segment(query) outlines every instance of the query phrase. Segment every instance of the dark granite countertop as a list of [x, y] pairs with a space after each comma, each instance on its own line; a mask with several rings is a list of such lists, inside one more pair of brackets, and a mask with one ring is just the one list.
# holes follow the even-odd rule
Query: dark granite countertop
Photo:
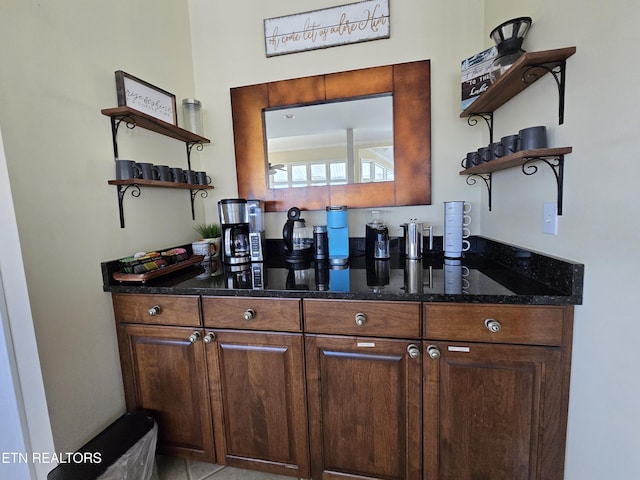
[[111, 275], [119, 269], [117, 260], [102, 262], [104, 292], [128, 293], [227, 296], [244, 296], [347, 299], [398, 301], [451, 302], [506, 304], [565, 305], [581, 304], [584, 268], [582, 264], [541, 254], [481, 237], [471, 237], [471, 250], [458, 260], [445, 259], [441, 250], [441, 239], [436, 239], [434, 251], [426, 253], [422, 260], [407, 260], [395, 250], [390, 260], [365, 260], [362, 239], [351, 239], [351, 254], [349, 264], [346, 268], [337, 269], [326, 264], [313, 262], [295, 267], [283, 260], [281, 241], [269, 240], [267, 262], [258, 264], [249, 264], [232, 272], [226, 268], [211, 276], [200, 266], [189, 267], [144, 283], [122, 283], [114, 280]]

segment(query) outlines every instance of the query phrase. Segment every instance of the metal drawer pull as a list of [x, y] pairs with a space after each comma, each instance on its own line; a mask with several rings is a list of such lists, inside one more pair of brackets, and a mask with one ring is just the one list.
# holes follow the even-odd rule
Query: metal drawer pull
[[200, 333], [196, 331], [195, 331], [189, 336], [188, 340], [189, 338], [190, 343], [194, 343], [198, 341], [200, 338]]
[[441, 353], [438, 347], [434, 345], [429, 345], [427, 348], [427, 352], [430, 358], [434, 360], [440, 359]]
[[421, 353], [419, 347], [414, 344], [410, 344], [407, 348], [407, 351], [410, 357], [414, 359], [420, 357]]
[[256, 315], [256, 313], [253, 309], [249, 308], [244, 312], [243, 317], [245, 321], [250, 321], [254, 319]]
[[148, 310], [148, 314], [151, 316], [155, 316], [161, 313], [161, 307], [158, 305], [154, 305]]
[[209, 344], [213, 342], [215, 339], [216, 338], [215, 333], [211, 332], [210, 332], [203, 338], [203, 342], [206, 344]]
[[358, 312], [355, 316], [355, 321], [356, 325], [360, 326], [364, 326], [366, 324], [367, 320], [366, 314]]
[[485, 326], [490, 332], [495, 333], [499, 332], [501, 329], [501, 325], [497, 320], [490, 318], [489, 318], [484, 321]]

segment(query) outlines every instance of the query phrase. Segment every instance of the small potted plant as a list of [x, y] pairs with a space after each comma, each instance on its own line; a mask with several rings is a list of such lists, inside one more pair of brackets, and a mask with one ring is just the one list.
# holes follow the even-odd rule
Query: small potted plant
[[201, 240], [209, 241], [210, 244], [211, 254], [212, 257], [218, 257], [220, 250], [220, 240], [221, 232], [220, 225], [216, 223], [203, 223], [205, 224], [200, 224], [193, 228], [201, 235]]

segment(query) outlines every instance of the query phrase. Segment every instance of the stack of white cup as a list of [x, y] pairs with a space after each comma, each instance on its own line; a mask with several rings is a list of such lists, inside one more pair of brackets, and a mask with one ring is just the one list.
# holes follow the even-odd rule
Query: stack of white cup
[[463, 201], [449, 201], [444, 203], [445, 207], [444, 232], [443, 244], [444, 256], [448, 258], [460, 258], [463, 252], [469, 250], [471, 244], [467, 239], [470, 234], [469, 226], [472, 218], [468, 215], [471, 210], [471, 205]]

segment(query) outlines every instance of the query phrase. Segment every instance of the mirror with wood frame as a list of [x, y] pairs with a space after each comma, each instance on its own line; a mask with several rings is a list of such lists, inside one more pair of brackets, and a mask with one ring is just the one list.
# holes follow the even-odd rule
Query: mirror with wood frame
[[[300, 78], [232, 88], [231, 95], [238, 188], [238, 197], [264, 200], [265, 211], [287, 211], [292, 205], [309, 210], [320, 210], [329, 205], [346, 205], [350, 208], [360, 208], [411, 205], [427, 205], [431, 203], [430, 62], [426, 60]], [[393, 100], [393, 134], [394, 166], [393, 181], [351, 184], [309, 186], [293, 188], [268, 188], [269, 169], [264, 126], [264, 113], [269, 109], [324, 103], [391, 93]]]
[[264, 129], [266, 137], [269, 188], [298, 188], [314, 186], [394, 181], [393, 136], [393, 98], [391, 93], [310, 105], [264, 109]]

